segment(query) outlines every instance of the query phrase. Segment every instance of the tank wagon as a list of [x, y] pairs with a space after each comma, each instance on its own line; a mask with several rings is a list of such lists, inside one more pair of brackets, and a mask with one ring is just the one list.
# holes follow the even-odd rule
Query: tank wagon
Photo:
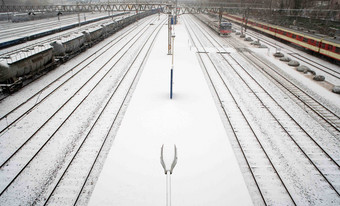
[[55, 41], [50, 44], [53, 48], [53, 53], [56, 58], [65, 59], [65, 57], [68, 58], [76, 54], [81, 50], [85, 48], [84, 47], [85, 39], [84, 34], [80, 33], [75, 33], [75, 34], [61, 38], [60, 40]]
[[122, 28], [146, 16], [159, 12], [159, 9], [152, 10], [140, 13], [115, 21], [91, 28], [80, 33], [76, 33], [62, 38], [47, 45], [43, 45], [37, 46], [31, 49], [24, 50], [10, 56], [0, 57], [0, 91], [12, 92], [23, 86], [23, 81], [43, 71], [46, 71], [55, 67], [62, 62], [73, 57], [104, 38], [106, 36], [112, 34]]
[[92, 28], [86, 30], [82, 32], [85, 38], [85, 40], [90, 46], [95, 43], [101, 40], [102, 40], [102, 38], [104, 31], [104, 27], [100, 26]]
[[14, 55], [8, 56], [10, 57], [0, 59], [0, 85], [6, 92], [11, 92], [18, 88], [22, 86], [22, 80], [25, 78], [29, 78], [34, 75], [38, 73], [43, 68], [48, 68], [52, 66], [54, 62], [53, 51], [53, 47], [49, 45], [40, 45], [42, 46], [37, 46], [33, 48], [22, 51]]

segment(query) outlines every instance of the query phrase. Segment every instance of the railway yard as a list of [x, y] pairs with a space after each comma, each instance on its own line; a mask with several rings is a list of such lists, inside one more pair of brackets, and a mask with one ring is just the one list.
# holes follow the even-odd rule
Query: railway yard
[[[118, 12], [107, 18], [24, 42], [0, 50], [0, 77], [2, 89], [0, 104], [0, 205], [165, 205], [165, 177], [159, 158], [162, 144], [176, 144], [178, 151], [178, 163], [172, 175], [172, 204], [178, 205], [340, 205], [340, 94], [334, 91], [340, 86], [340, 67], [332, 61], [316, 56], [259, 32], [249, 29], [243, 33], [240, 25], [232, 22], [232, 31], [222, 37], [203, 20], [212, 18], [183, 13], [177, 17], [177, 23], [171, 30], [174, 41], [172, 55], [168, 55], [168, 16], [157, 9], [147, 12]], [[44, 20], [14, 24], [1, 22], [0, 41], [12, 41], [14, 32], [20, 37], [78, 23], [77, 15], [63, 17], [64, 22]], [[169, 99], [170, 81], [170, 68], [173, 72], [173, 98]], [[91, 18], [101, 18], [107, 14], [92, 14]], [[15, 69], [19, 71], [10, 78], [6, 78]]]

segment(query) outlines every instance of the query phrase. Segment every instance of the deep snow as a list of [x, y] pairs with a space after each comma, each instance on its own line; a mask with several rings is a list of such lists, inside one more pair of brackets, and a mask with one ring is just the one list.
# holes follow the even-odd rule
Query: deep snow
[[173, 100], [169, 100], [169, 79], [171, 63], [171, 56], [167, 54], [167, 26], [164, 26], [151, 53], [118, 132], [93, 193], [89, 205], [165, 205], [166, 186], [165, 175], [160, 162], [160, 151], [162, 144], [169, 145], [176, 144], [178, 149], [178, 162], [172, 175], [172, 205], [252, 205], [252, 203], [234, 154], [225, 132], [213, 99], [195, 55], [195, 51], [190, 49], [188, 42], [188, 37], [183, 24], [179, 22], [175, 27], [174, 86]]

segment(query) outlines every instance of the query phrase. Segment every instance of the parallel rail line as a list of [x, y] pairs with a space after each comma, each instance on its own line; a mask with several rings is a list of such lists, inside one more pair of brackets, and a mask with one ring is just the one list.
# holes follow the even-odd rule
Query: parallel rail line
[[[339, 191], [340, 187], [339, 189], [334, 183], [334, 177], [333, 181], [329, 179], [333, 172], [327, 173], [327, 168], [331, 165], [338, 171], [337, 175], [339, 176], [340, 168], [338, 162], [319, 145], [298, 122], [296, 122], [294, 118], [276, 101], [274, 97], [269, 94], [241, 64], [232, 55], [225, 51], [222, 51], [218, 48], [222, 48], [224, 47], [209, 34], [210, 38], [207, 37], [205, 33], [201, 32], [212, 45], [214, 44], [211, 39], [217, 43], [220, 47], [215, 47], [220, 55], [229, 65], [257, 99], [262, 105], [271, 115], [275, 120], [281, 127], [282, 129], [290, 138], [314, 167], [335, 192], [340, 197]], [[241, 76], [239, 72], [237, 72], [233, 65], [226, 59], [225, 54], [226, 54], [241, 68], [242, 68], [245, 73], [258, 85], [262, 92], [264, 91], [266, 95], [268, 95], [283, 112], [287, 115], [290, 120], [287, 120], [287, 122], [292, 121], [299, 127], [304, 134], [308, 136], [308, 137], [315, 145], [314, 150], [306, 152], [303, 148], [308, 148], [308, 143], [303, 142], [295, 139], [289, 130], [288, 131], [282, 123], [282, 118], [278, 119], [270, 109], [261, 99], [257, 93], [262, 93], [259, 91], [254, 91], [246, 80]], [[314, 153], [324, 153], [324, 162], [331, 162], [330, 165], [325, 166], [321, 164], [318, 164], [316, 159], [306, 153]], [[214, 66], [220, 77], [222, 80], [222, 75], [218, 72], [216, 67]], [[247, 58], [254, 64], [253, 60]], [[209, 60], [214, 64], [210, 57]], [[260, 66], [256, 65], [257, 68], [261, 68]], [[298, 144], [303, 144], [307, 144], [301, 146]], [[200, 30], [202, 32], [202, 26]], [[226, 87], [228, 86], [224, 83]], [[251, 125], [248, 123], [249, 127]], [[293, 199], [291, 200], [295, 203]]]
[[[37, 102], [31, 107], [24, 112], [19, 116], [9, 123], [8, 123], [6, 127], [2, 128], [0, 132], [0, 136], [4, 131], [8, 129], [14, 124], [18, 121], [24, 116], [31, 111], [41, 103], [47, 98], [61, 87], [68, 82], [74, 77], [85, 69], [92, 63], [100, 57], [107, 51], [117, 44], [120, 41], [126, 37], [135, 27], [132, 27], [127, 30], [126, 30], [124, 34], [116, 38], [115, 38], [99, 49], [92, 54], [87, 58], [96, 57], [84, 65], [82, 65], [85, 61], [83, 61], [74, 66], [66, 72], [53, 81], [51, 82], [45, 87], [41, 89], [26, 100], [5, 114], [1, 117], [0, 116], [0, 121], [2, 121], [10, 115], [15, 111], [20, 108], [25, 104], [26, 104], [30, 101], [33, 101], [33, 98], [37, 97], [39, 95], [48, 88], [70, 73], [74, 71], [74, 69], [81, 65], [82, 67], [76, 72], [62, 83], [54, 89], [44, 97]], [[113, 55], [111, 59], [106, 62], [107, 63], [116, 55]], [[125, 44], [126, 46], [132, 39]], [[134, 37], [135, 37], [139, 34], [137, 33], [136, 33]], [[148, 25], [146, 24], [144, 28], [145, 29]], [[102, 51], [99, 55], [97, 53], [101, 51]], [[121, 51], [120, 49], [118, 52]]]
[[[263, 188], [263, 182], [261, 182], [261, 178], [257, 178], [262, 175], [252, 168], [257, 168], [256, 163], [249, 158], [250, 156], [255, 155], [249, 153], [250, 148], [259, 148], [258, 150], [262, 151], [265, 157], [262, 161], [267, 162], [268, 166], [265, 166], [270, 168], [274, 171], [271, 175], [272, 178], [276, 177], [278, 180], [274, 182], [280, 184], [274, 185], [278, 188], [283, 187], [292, 203], [296, 206], [296, 204], [277, 170], [276, 169], [271, 159], [267, 153], [258, 137], [247, 119], [243, 111], [239, 106], [234, 96], [226, 84], [222, 77], [211, 58], [208, 55], [207, 51], [198, 54], [200, 60], [204, 66], [204, 70], [207, 75], [217, 97], [225, 115], [230, 125], [237, 142], [247, 163], [250, 172], [261, 196], [262, 200], [265, 205], [271, 205], [265, 194], [271, 192]], [[238, 108], [237, 112], [242, 118], [244, 122], [248, 127], [251, 133], [251, 136], [257, 141], [251, 146], [245, 145], [245, 137], [240, 135], [237, 129], [238, 125], [230, 118], [230, 113], [225, 108], [223, 99], [221, 96], [221, 92], [219, 92], [217, 86], [212, 77], [210, 73], [204, 63], [202, 55], [206, 56], [213, 66], [215, 71], [220, 79], [226, 90], [230, 96], [232, 100], [227, 102], [235, 104], [234, 108]], [[192, 32], [204, 50], [205, 50], [199, 38], [195, 32]], [[192, 34], [188, 31], [191, 39], [196, 48], [198, 47], [193, 39]], [[257, 157], [263, 155], [256, 155]]]
[[[30, 159], [29, 161], [25, 163], [20, 170], [4, 189], [0, 192], [0, 197], [9, 187], [19, 176], [32, 161], [47, 144], [53, 137], [57, 132], [65, 123], [79, 107], [89, 96], [99, 84], [109, 73], [114, 67], [122, 58], [127, 52], [129, 50], [127, 49], [112, 67], [106, 72], [89, 92], [87, 95], [85, 95], [75, 108], [72, 111], [62, 122], [58, 127], [43, 145], [35, 153]], [[40, 130], [48, 121], [52, 119], [52, 117], [66, 105], [81, 89], [85, 87], [85, 86], [101, 69], [105, 68], [103, 67], [110, 61], [107, 61], [104, 66], [102, 66], [91, 78], [87, 80], [85, 84], [82, 86], [68, 99], [66, 101], [56, 112], [54, 112], [52, 116], [48, 118], [48, 119], [44, 124], [40, 126], [34, 134], [30, 137], [8, 158], [1, 164], [0, 168], [1, 168], [5, 167], [12, 158], [14, 156], [26, 145], [26, 143], [30, 141]], [[140, 39], [136, 36], [140, 36], [144, 33], [140, 32], [135, 35], [129, 41], [129, 42], [134, 39], [136, 40], [128, 47], [130, 48]], [[147, 24], [142, 30], [146, 31], [146, 27], [150, 24]], [[121, 51], [122, 49], [126, 44], [120, 49]], [[154, 20], [156, 19], [155, 17]]]

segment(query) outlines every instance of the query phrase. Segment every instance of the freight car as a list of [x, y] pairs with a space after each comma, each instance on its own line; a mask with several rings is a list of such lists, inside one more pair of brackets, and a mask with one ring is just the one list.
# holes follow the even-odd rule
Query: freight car
[[61, 38], [60, 40], [55, 41], [50, 44], [53, 48], [53, 53], [55, 57], [63, 60], [63, 61], [71, 57], [76, 54], [80, 51], [84, 49], [85, 45], [85, 38], [83, 33], [75, 33], [75, 34]]
[[[320, 36], [303, 32], [297, 31], [266, 23], [251, 19], [247, 19], [247, 26], [255, 30], [262, 32], [266, 34], [277, 38], [294, 44], [302, 47], [311, 51], [328, 57], [336, 61], [340, 62], [340, 41], [337, 39], [324, 36]], [[227, 14], [222, 15], [229, 20], [233, 21], [239, 24], [245, 24], [245, 19], [241, 17], [235, 15]]]
[[91, 28], [86, 30], [82, 32], [84, 34], [85, 38], [85, 40], [90, 46], [95, 43], [101, 40], [102, 40], [103, 33], [103, 29], [104, 30], [102, 26], [98, 26], [98, 27]]
[[2, 89], [8, 92], [12, 92], [16, 89], [22, 86], [22, 80], [25, 78], [29, 78], [38, 73], [42, 69], [50, 68], [54, 64], [53, 51], [53, 47], [49, 45], [43, 45], [35, 47], [32, 49], [25, 50], [18, 53], [7, 58], [0, 59], [0, 85]]
[[107, 34], [111, 34], [143, 17], [153, 14], [160, 11], [159, 9], [155, 9], [146, 12], [140, 13], [109, 23], [86, 30], [82, 33], [78, 33], [62, 38], [47, 45], [36, 46], [36, 47], [22, 51], [10, 56], [4, 57], [0, 57], [0, 91], [11, 92], [15, 91], [23, 85], [23, 81], [30, 78], [43, 71], [53, 68], [59, 64], [59, 63], [71, 58], [104, 38]]

